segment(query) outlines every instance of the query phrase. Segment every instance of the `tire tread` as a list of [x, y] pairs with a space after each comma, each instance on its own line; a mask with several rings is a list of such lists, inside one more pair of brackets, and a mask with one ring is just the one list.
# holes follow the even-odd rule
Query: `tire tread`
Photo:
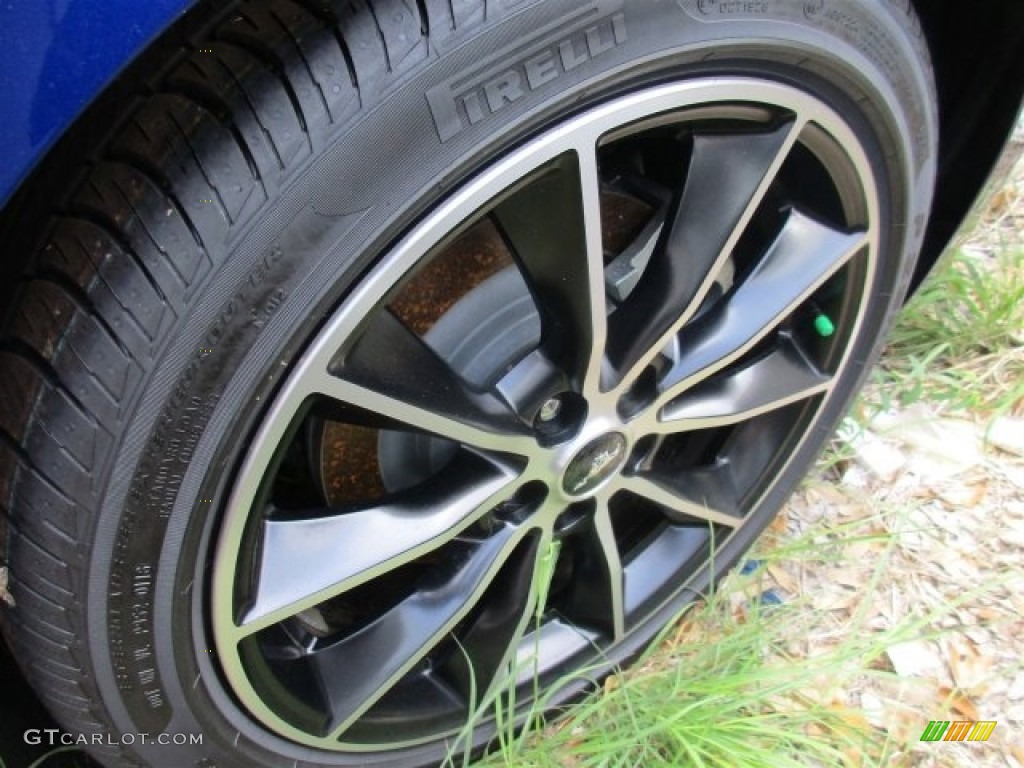
[[[47, 223], [18, 292], [15, 309], [0, 332], [0, 402], [0, 510], [6, 510], [0, 530], [0, 561], [9, 567], [10, 588], [18, 607], [0, 612], [0, 622], [26, 677], [63, 727], [73, 733], [111, 733], [113, 725], [91, 676], [83, 614], [68, 608], [87, 581], [88, 546], [115, 441], [147, 376], [180, 321], [181, 311], [212, 269], [223, 263], [234, 239], [340, 130], [378, 101], [385, 90], [428, 56], [427, 20], [417, 3], [307, 0], [237, 0], [168, 64], [147, 94], [143, 92], [69, 189], [67, 200]], [[124, 747], [89, 748], [108, 764], [138, 765], [136, 758]]]

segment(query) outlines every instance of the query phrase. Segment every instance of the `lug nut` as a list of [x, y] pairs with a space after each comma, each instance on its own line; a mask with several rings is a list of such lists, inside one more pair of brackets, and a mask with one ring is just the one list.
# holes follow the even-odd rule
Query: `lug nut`
[[559, 414], [562, 408], [562, 401], [557, 397], [552, 397], [545, 402], [541, 407], [538, 417], [541, 422], [547, 423], [553, 421]]
[[567, 390], [558, 393], [546, 399], [536, 412], [532, 426], [536, 437], [540, 444], [548, 447], [566, 442], [578, 433], [586, 418], [587, 412], [587, 403], [578, 393]]

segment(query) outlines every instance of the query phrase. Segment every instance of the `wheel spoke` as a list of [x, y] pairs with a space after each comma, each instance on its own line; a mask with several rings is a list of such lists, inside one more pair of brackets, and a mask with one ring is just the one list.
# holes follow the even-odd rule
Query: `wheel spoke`
[[559, 610], [568, 619], [579, 626], [600, 628], [614, 641], [620, 640], [624, 634], [625, 622], [623, 566], [618, 544], [613, 531], [607, 498], [596, 499], [596, 508], [591, 525], [582, 532], [580, 546], [575, 550], [574, 577], [567, 589], [567, 594], [559, 601]]
[[436, 586], [420, 590], [400, 603], [364, 629], [311, 655], [311, 660], [321, 679], [330, 707], [329, 739], [336, 740], [363, 714], [421, 661], [474, 606], [521, 542], [524, 534], [521, 528], [506, 526], [494, 535], [475, 546], [465, 560], [448, 580]]
[[597, 647], [601, 639], [599, 634], [567, 621], [555, 614], [538, 627], [532, 627], [519, 646], [519, 651], [513, 663], [516, 685], [534, 687], [538, 680], [539, 664], [563, 664], [584, 649]]
[[549, 358], [560, 363], [577, 389], [585, 394], [597, 391], [606, 336], [606, 312], [601, 231], [599, 186], [594, 147], [563, 155], [500, 203], [493, 212], [494, 219], [509, 244], [536, 301], [541, 318], [542, 346]]
[[543, 576], [538, 565], [539, 559], [549, 549], [550, 535], [546, 532], [517, 550], [493, 585], [495, 599], [490, 600], [473, 623], [459, 638], [460, 653], [454, 654], [442, 673], [461, 695], [470, 707], [479, 707], [491, 701], [496, 691], [506, 685], [521, 642], [537, 613], [537, 602], [542, 591], [538, 580]]
[[828, 227], [795, 210], [790, 215], [780, 234], [761, 261], [741, 285], [722, 304], [681, 333], [680, 344], [687, 352], [663, 377], [659, 385], [658, 408], [740, 357], [771, 332], [831, 276], [867, 245], [867, 236], [860, 232], [847, 234]]
[[744, 135], [696, 135], [685, 186], [674, 210], [668, 215], [669, 229], [663, 233], [659, 248], [629, 300], [618, 310], [609, 328], [608, 353], [612, 364], [622, 375], [623, 384], [629, 384], [700, 307], [800, 133], [803, 123], [797, 120], [768, 133]]
[[675, 473], [672, 478], [648, 475], [623, 478], [619, 487], [623, 490], [644, 498], [660, 506], [668, 518], [678, 523], [691, 523], [703, 521], [734, 528], [743, 523], [741, 518], [724, 510], [736, 510], [736, 504], [731, 495], [727, 464], [723, 463], [709, 468], [704, 468]]
[[527, 428], [501, 399], [492, 394], [473, 390], [433, 350], [389, 312], [380, 310], [371, 318], [359, 340], [330, 373], [324, 372], [312, 385], [323, 395], [379, 416], [383, 422], [394, 422], [459, 443], [482, 449], [526, 455], [533, 447]]
[[381, 504], [295, 519], [266, 520], [263, 524], [260, 562], [255, 596], [240, 628], [245, 636], [339, 594], [410, 561], [451, 539], [503, 499], [516, 475], [502, 470], [467, 452], [426, 483], [397, 494]]
[[625, 566], [625, 601], [627, 612], [632, 614], [641, 609], [663, 589], [666, 583], [682, 583], [689, 575], [687, 565], [710, 538], [707, 532], [691, 527], [669, 525], [656, 535], [653, 541]]
[[791, 340], [786, 340], [776, 350], [744, 367], [709, 379], [667, 404], [659, 415], [652, 409], [650, 423], [644, 425], [651, 433], [668, 434], [679, 432], [728, 426], [753, 418], [761, 414], [825, 392], [831, 387], [832, 378], [816, 370], [799, 351]]

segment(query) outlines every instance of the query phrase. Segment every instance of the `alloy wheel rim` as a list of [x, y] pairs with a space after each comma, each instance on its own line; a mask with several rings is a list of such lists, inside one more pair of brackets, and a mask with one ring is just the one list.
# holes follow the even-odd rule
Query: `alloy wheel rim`
[[[878, 194], [869, 161], [856, 135], [832, 109], [802, 90], [762, 80], [715, 78], [655, 87], [600, 105], [540, 135], [469, 181], [398, 243], [353, 291], [295, 365], [244, 456], [213, 553], [210, 620], [217, 659], [229, 687], [247, 714], [282, 738], [326, 750], [364, 752], [398, 749], [453, 735], [498, 691], [522, 689], [519, 700], [575, 670], [609, 660], [650, 615], [683, 593], [688, 580], [742, 527], [810, 433], [846, 364], [863, 324], [878, 248]], [[287, 509], [274, 496], [287, 449], [322, 418], [374, 429], [382, 482], [377, 497]], [[484, 223], [498, 234], [512, 262], [473, 285], [423, 334], [399, 308], [401, 293], [457, 239]], [[483, 373], [458, 360], [469, 341], [445, 341], [441, 326], [486, 326], [483, 310], [466, 308], [511, 295], [521, 339], [496, 352], [483, 341], [468, 349]], [[640, 200], [642, 213], [613, 249], [608, 197]]]

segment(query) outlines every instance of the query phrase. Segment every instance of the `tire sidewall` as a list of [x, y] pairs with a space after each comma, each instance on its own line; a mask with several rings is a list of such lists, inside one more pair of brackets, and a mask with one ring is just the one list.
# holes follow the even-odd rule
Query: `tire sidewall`
[[[488, 23], [438, 42], [430, 62], [390, 89], [294, 179], [257, 223], [238, 233], [228, 257], [182, 309], [179, 332], [155, 365], [120, 441], [97, 520], [85, 607], [94, 674], [115, 732], [202, 733], [203, 746], [130, 745], [130, 750], [152, 765], [239, 766], [288, 764], [370, 765], [370, 756], [334, 755], [291, 744], [257, 727], [241, 712], [219, 678], [208, 632], [205, 576], [222, 504], [249, 435], [265, 415], [274, 393], [306, 342], [376, 258], [420, 217], [479, 169], [566, 116], [648, 84], [721, 74], [756, 73], [810, 90], [846, 117], [872, 156], [883, 197], [883, 247], [867, 321], [877, 331], [860, 335], [839, 397], [835, 397], [747, 527], [723, 550], [718, 564], [733, 562], [768, 522], [829, 436], [878, 351], [879, 339], [906, 289], [930, 204], [936, 142], [934, 101], [921, 44], [903, 13], [882, 1], [854, 5], [830, 0], [679, 0], [675, 2], [508, 2]], [[650, 618], [622, 654], [634, 654], [688, 599], [685, 594]], [[489, 104], [486, 84], [518, 71], [523, 95]], [[435, 762], [443, 753], [434, 746], [402, 755], [382, 756], [380, 764], [411, 765]], [[486, 113], [477, 122], [450, 107], [468, 93], [477, 93]], [[527, 63], [554, 60], [557, 74], [536, 76], [532, 82]], [[560, 48], [568, 42], [581, 61], [568, 70]], [[704, 590], [710, 578], [701, 572], [690, 586], [689, 596]]]

